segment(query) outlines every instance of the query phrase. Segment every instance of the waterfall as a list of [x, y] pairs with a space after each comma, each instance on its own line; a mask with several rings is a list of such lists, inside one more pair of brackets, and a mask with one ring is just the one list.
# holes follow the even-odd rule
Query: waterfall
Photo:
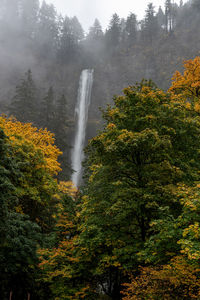
[[88, 112], [90, 103], [92, 86], [93, 82], [93, 70], [92, 70], [87, 69], [82, 71], [80, 78], [79, 85], [79, 89], [78, 93], [77, 104], [75, 110], [75, 117], [77, 120], [74, 145], [72, 155], [72, 168], [74, 172], [71, 179], [75, 186], [78, 186], [80, 182], [82, 171], [82, 163], [84, 156], [83, 151], [85, 140], [87, 120], [88, 120]]

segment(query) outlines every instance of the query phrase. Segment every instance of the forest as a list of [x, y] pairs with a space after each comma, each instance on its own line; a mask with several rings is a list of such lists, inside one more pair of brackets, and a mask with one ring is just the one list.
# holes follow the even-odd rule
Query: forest
[[[76, 16], [71, 17], [59, 15], [53, 5], [35, 0], [0, 0], [0, 224], [0, 300], [7, 300], [93, 300], [200, 299], [200, 55], [200, 0], [191, 0], [177, 4], [170, 0], [165, 1], [164, 8], [154, 9], [153, 2], [147, 5], [144, 19], [138, 20], [133, 11], [125, 20], [114, 13], [107, 28], [103, 30], [97, 18], [86, 34]], [[83, 69], [95, 70], [86, 133], [84, 168], [82, 183], [77, 189], [70, 180], [72, 174], [71, 157], [75, 127], [74, 112], [77, 100], [80, 74]]]

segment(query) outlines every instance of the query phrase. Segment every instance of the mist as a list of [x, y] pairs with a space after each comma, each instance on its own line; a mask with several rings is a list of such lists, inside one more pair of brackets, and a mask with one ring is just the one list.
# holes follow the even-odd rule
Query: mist
[[[67, 2], [60, 0], [47, 0], [48, 4], [53, 3], [59, 13], [72, 17], [76, 15], [80, 21], [85, 31], [88, 32], [90, 27], [93, 23], [96, 18], [100, 21], [103, 29], [105, 30], [109, 24], [109, 21], [113, 13], [119, 14], [121, 18], [126, 18], [131, 12], [135, 13], [138, 17], [138, 19], [142, 19], [144, 17], [147, 6], [150, 1], [146, 0], [137, 1], [127, 0], [117, 2], [113, 0], [108, 1], [104, 0], [100, 1], [96, 0], [76, 0], [78, 1], [68, 0]], [[152, 3], [157, 11], [160, 5], [164, 10], [164, 1], [160, 0], [156, 0]], [[175, 3], [179, 4], [180, 1], [176, 0]]]
[[[155, 0], [155, 6], [147, 5], [146, 1], [135, 7], [127, 1], [127, 5], [113, 7], [112, 1], [108, 4], [106, 11], [104, 2], [92, 3], [85, 1], [78, 5], [73, 2], [60, 6], [63, 2], [40, 2], [36, 0], [15, 0], [13, 1], [1, 1], [0, 32], [0, 63], [1, 67], [0, 78], [0, 105], [2, 112], [13, 115], [19, 119], [20, 114], [12, 103], [16, 97], [17, 89], [27, 78], [27, 71], [31, 70], [32, 78], [35, 88], [35, 108], [34, 117], [31, 121], [36, 125], [49, 128], [56, 134], [59, 146], [65, 154], [70, 153], [74, 132], [74, 110], [78, 93], [79, 78], [83, 69], [94, 69], [94, 81], [86, 136], [86, 140], [92, 137], [101, 127], [101, 113], [98, 107], [105, 107], [107, 103], [113, 103], [113, 95], [122, 93], [123, 88], [141, 81], [144, 78], [151, 79], [162, 88], [167, 89], [174, 70], [181, 69], [183, 60], [198, 54], [200, 42], [198, 30], [199, 12], [195, 5], [192, 1], [179, 4], [171, 3], [170, 14], [162, 2], [163, 9], [157, 6], [162, 3]], [[69, 124], [61, 134], [58, 129], [59, 120], [54, 116], [48, 116], [47, 120], [51, 120], [50, 125], [41, 114], [43, 107], [49, 88], [53, 88], [54, 95], [53, 100], [54, 109], [58, 109], [61, 95], [65, 96], [67, 104], [67, 114], [66, 119]], [[65, 176], [70, 176], [70, 169], [66, 166], [71, 164], [68, 156], [68, 161], [64, 169]], [[106, 22], [101, 17], [111, 15]], [[81, 23], [75, 14], [82, 18]], [[85, 27], [90, 28], [86, 34]], [[143, 8], [143, 13], [139, 12]]]
[[[193, 0], [176, 2], [172, 0], [150, 2], [146, 1], [110, 1], [78, 0], [72, 1], [0, 0], [0, 214], [0, 300], [106, 299], [112, 300], [156, 298], [161, 299], [198, 299], [200, 294], [199, 269], [199, 181], [200, 107], [199, 103], [200, 87], [200, 4], [199, 0]], [[177, 71], [182, 72], [184, 67], [188, 71], [183, 75], [178, 75], [172, 90], [172, 76]], [[189, 60], [183, 67], [184, 60]]]

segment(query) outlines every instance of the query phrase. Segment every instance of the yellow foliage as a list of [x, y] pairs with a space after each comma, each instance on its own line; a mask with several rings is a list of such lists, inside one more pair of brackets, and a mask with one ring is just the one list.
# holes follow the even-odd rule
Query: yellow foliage
[[187, 262], [185, 258], [181, 256], [174, 257], [167, 265], [156, 267], [147, 267], [141, 268], [139, 276], [131, 278], [131, 283], [125, 284], [125, 290], [121, 293], [124, 295], [123, 300], [131, 300], [154, 299], [164, 299], [168, 300], [172, 299], [172, 294], [174, 299], [200, 299], [200, 281], [199, 274], [200, 270], [195, 266]]
[[[187, 100], [188, 98], [192, 100], [199, 100], [200, 96], [200, 57], [196, 57], [196, 58], [189, 60], [185, 61], [184, 64], [185, 69], [183, 74], [179, 73], [181, 72], [176, 71], [172, 78], [172, 85], [169, 90], [169, 91], [172, 95], [178, 95]], [[199, 111], [199, 107], [198, 105], [198, 109]]]
[[65, 182], [66, 181], [60, 181], [58, 187], [59, 191], [72, 197], [73, 198], [75, 198], [76, 195], [78, 190], [77, 189], [74, 185], [73, 182], [69, 181]]
[[35, 127], [33, 127], [31, 123], [22, 123], [13, 118], [7, 118], [1, 115], [0, 120], [0, 126], [8, 137], [13, 147], [14, 153], [19, 153], [20, 149], [25, 149], [28, 147], [33, 151], [29, 152], [30, 158], [34, 160], [34, 156], [36, 152], [42, 152], [44, 160], [40, 162], [37, 167], [40, 168], [45, 168], [47, 172], [52, 175], [56, 174], [61, 170], [60, 165], [57, 160], [58, 156], [63, 153], [58, 149], [54, 143], [54, 135], [46, 129], [38, 129]]
[[112, 123], [110, 123], [107, 125], [107, 129], [110, 130], [117, 128], [116, 127], [116, 125]]

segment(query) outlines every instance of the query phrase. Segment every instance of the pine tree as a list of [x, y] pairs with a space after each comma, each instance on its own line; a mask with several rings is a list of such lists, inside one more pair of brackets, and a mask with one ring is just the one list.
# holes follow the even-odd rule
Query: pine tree
[[21, 7], [21, 28], [25, 35], [27, 39], [29, 39], [33, 40], [35, 38], [37, 23], [38, 19], [39, 7], [39, 0], [22, 0]]
[[114, 49], [118, 46], [119, 46], [121, 30], [120, 23], [120, 19], [119, 17], [116, 13], [114, 14], [113, 15], [109, 25], [109, 28], [106, 33], [106, 39], [107, 47], [110, 49]]
[[38, 52], [39, 57], [43, 59], [51, 59], [55, 57], [57, 51], [58, 45], [58, 31], [57, 14], [55, 9], [53, 5], [48, 5], [44, 0], [39, 11], [38, 19], [38, 23], [36, 35], [36, 38], [38, 50], [36, 49]]
[[125, 29], [128, 35], [128, 46], [130, 46], [136, 43], [137, 41], [137, 19], [135, 14], [131, 13], [127, 18], [126, 23], [126, 27]]
[[157, 36], [158, 30], [159, 29], [158, 25], [158, 21], [156, 16], [155, 13], [154, 7], [152, 3], [149, 3], [147, 7], [145, 16], [143, 24], [142, 33], [144, 41], [150, 43], [152, 46], [152, 44], [154, 40]]
[[166, 0], [165, 3], [165, 25], [166, 31], [171, 33], [174, 29], [176, 21], [177, 9], [178, 8], [177, 4], [171, 2], [171, 0]]
[[157, 15], [158, 25], [163, 28], [165, 25], [165, 16], [163, 11], [161, 7], [159, 7], [159, 9], [157, 13]]
[[20, 84], [16, 87], [16, 91], [15, 95], [12, 100], [9, 110], [10, 114], [16, 117], [19, 121], [24, 122], [31, 122], [35, 123], [37, 120], [37, 109], [38, 111], [37, 102], [37, 92], [35, 84], [32, 77], [32, 73], [31, 70], [27, 70], [29, 71], [25, 73], [24, 79], [22, 79]]
[[59, 60], [63, 63], [65, 63], [72, 59], [76, 58], [79, 51], [79, 44], [82, 39], [83, 39], [84, 35], [81, 25], [76, 17], [74, 17], [71, 19], [67, 17], [65, 17], [62, 21], [61, 19], [60, 31], [61, 31], [59, 47], [58, 52], [58, 56]]
[[98, 40], [102, 38], [103, 36], [103, 32], [102, 27], [98, 19], [95, 19], [93, 26], [90, 27], [88, 36], [87, 37], [88, 39], [93, 40]]
[[48, 91], [46, 95], [43, 100], [42, 105], [42, 109], [40, 115], [41, 115], [40, 122], [41, 126], [46, 127], [47, 127], [47, 129], [53, 132], [54, 132], [54, 128], [55, 116], [56, 112], [55, 111], [55, 96], [53, 87], [51, 86], [48, 90]]
[[[59, 161], [62, 165], [62, 170], [65, 178], [66, 180], [66, 175], [69, 175], [69, 165], [68, 167], [69, 160], [70, 154], [69, 156], [68, 137], [68, 130], [69, 126], [68, 113], [68, 109], [66, 97], [63, 93], [59, 98], [57, 102], [56, 114], [56, 118], [54, 124], [54, 131], [56, 139], [56, 145], [60, 148], [63, 153], [63, 155], [61, 156]], [[60, 179], [63, 175], [59, 175], [61, 176]]]

